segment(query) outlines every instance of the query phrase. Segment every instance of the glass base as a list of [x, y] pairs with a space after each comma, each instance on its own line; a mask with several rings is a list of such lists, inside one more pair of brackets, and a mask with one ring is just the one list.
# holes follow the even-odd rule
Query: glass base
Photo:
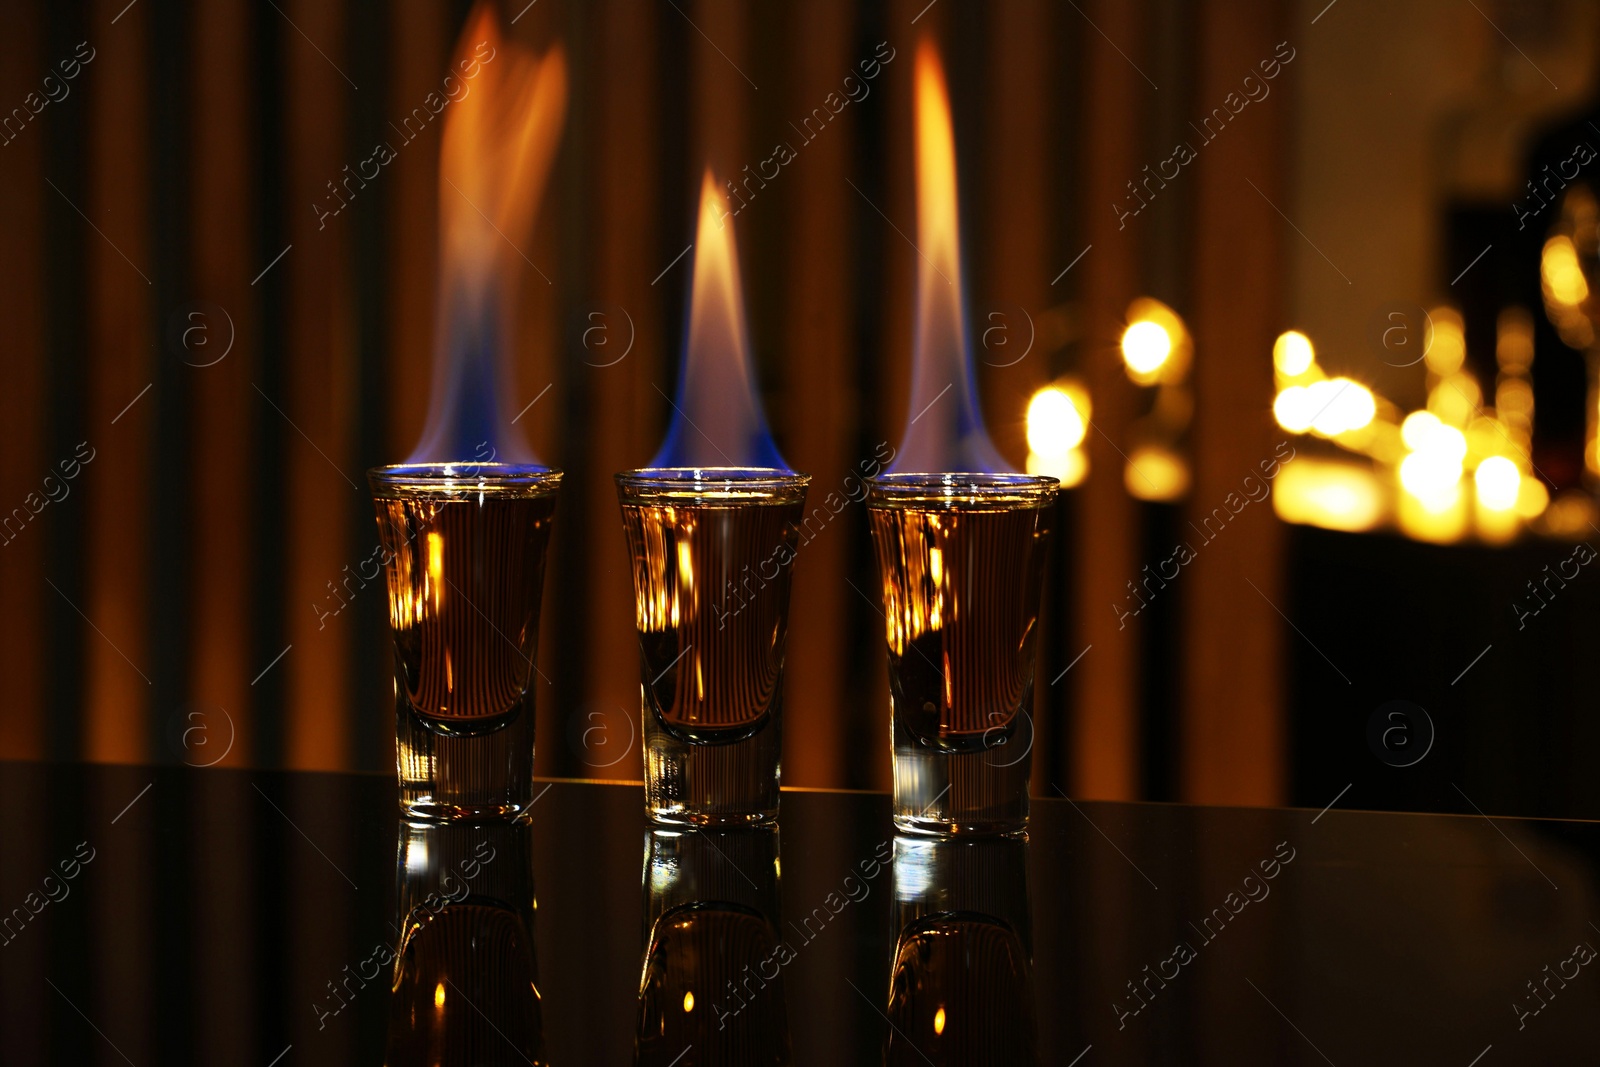
[[897, 830], [905, 833], [936, 836], [1023, 836], [1026, 832], [1029, 814], [1029, 754], [1023, 746], [1009, 744], [967, 752], [948, 752], [926, 743], [896, 720], [894, 727], [893, 819]]
[[651, 822], [667, 826], [694, 827], [730, 827], [770, 825], [777, 821], [779, 802], [781, 715], [781, 699], [774, 697], [765, 723], [755, 732], [738, 741], [726, 743], [694, 742], [673, 735], [660, 723], [645, 700], [642, 711], [646, 813]]
[[414, 799], [403, 799], [401, 805], [405, 818], [427, 823], [462, 822], [478, 821], [495, 822], [515, 821], [526, 815], [529, 805], [501, 804], [470, 806], [441, 803], [429, 795]]
[[431, 821], [503, 821], [524, 816], [533, 803], [534, 718], [533, 697], [530, 692], [509, 716], [496, 717], [493, 728], [480, 733], [463, 732], [459, 727], [445, 728], [418, 715], [402, 695], [397, 696], [397, 761], [401, 807], [409, 817]]

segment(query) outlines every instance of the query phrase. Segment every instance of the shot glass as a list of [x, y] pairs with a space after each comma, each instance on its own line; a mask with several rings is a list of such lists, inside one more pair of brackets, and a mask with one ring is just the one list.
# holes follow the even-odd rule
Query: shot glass
[[369, 472], [383, 550], [394, 651], [398, 775], [403, 808], [414, 817], [437, 819], [516, 817], [532, 804], [535, 696], [530, 682], [535, 672], [543, 578], [561, 471], [540, 467], [497, 464], [410, 464], [377, 468]]
[[1028, 822], [1032, 692], [1043, 572], [1058, 480], [1040, 476], [960, 473], [883, 475], [869, 480], [867, 503], [883, 595], [892, 707], [893, 810], [896, 827], [907, 833], [958, 834], [1021, 833]]
[[782, 674], [791, 570], [809, 475], [763, 468], [659, 468], [620, 473], [616, 478], [632, 569], [642, 684], [642, 732], [647, 815], [660, 824], [728, 826], [767, 823], [776, 818], [779, 800]]

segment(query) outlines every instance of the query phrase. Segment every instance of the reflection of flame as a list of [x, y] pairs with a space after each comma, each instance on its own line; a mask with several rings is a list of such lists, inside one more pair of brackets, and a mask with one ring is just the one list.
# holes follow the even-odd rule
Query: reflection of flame
[[748, 467], [787, 468], [770, 436], [756, 393], [737, 253], [728, 204], [709, 168], [703, 178], [694, 256], [685, 349], [679, 377], [674, 417], [666, 439], [651, 467]]
[[961, 275], [954, 136], [945, 77], [935, 47], [925, 38], [919, 45], [916, 58], [915, 128], [917, 225], [917, 299], [910, 412], [903, 443], [892, 469], [897, 472], [995, 472], [1009, 469], [987, 436], [977, 409]]
[[525, 243], [560, 136], [566, 100], [566, 72], [563, 51], [555, 47], [542, 57], [504, 38], [493, 5], [481, 1], [473, 10], [459, 40], [450, 75], [464, 87], [448, 106], [442, 135], [439, 201], [441, 258], [434, 377], [427, 428], [410, 461], [535, 462], [531, 451], [507, 415], [512, 395], [506, 349], [511, 330], [513, 301], [525, 256], [518, 246]]

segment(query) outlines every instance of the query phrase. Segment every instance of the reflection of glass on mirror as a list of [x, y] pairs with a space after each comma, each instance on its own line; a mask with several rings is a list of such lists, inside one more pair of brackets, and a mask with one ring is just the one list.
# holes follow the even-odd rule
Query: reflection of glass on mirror
[[401, 822], [399, 830], [398, 865], [400, 936], [390, 1006], [385, 1064], [389, 1067], [427, 1067], [444, 1064], [545, 1064], [542, 1015], [533, 934], [535, 895], [531, 861], [531, 828], [526, 824], [432, 824]]
[[643, 1067], [665, 1067], [692, 1062], [703, 1067], [749, 1067], [787, 1065], [791, 1059], [783, 970], [797, 953], [779, 936], [779, 842], [777, 830], [743, 829], [729, 832], [653, 830], [647, 834], [645, 862], [644, 952], [639, 997], [635, 1062]]
[[1020, 1067], [1037, 1062], [1026, 841], [1001, 839], [948, 840], [897, 835], [894, 852], [896, 938], [886, 1015], [891, 1023], [884, 1058], [885, 1065], [999, 1063]]

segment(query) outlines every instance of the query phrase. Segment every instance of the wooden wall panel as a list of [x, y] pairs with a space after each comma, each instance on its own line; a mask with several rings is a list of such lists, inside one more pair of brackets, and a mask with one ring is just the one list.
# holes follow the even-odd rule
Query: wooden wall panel
[[[883, 151], [878, 174], [859, 174], [851, 179], [855, 186], [857, 242], [878, 244], [880, 276], [863, 280], [868, 292], [877, 293], [882, 317], [876, 359], [874, 408], [880, 440], [888, 440], [898, 448], [908, 419], [914, 310], [914, 281], [918, 253], [906, 238], [916, 230], [913, 160], [914, 154], [914, 55], [919, 34], [935, 33], [944, 13], [937, 4], [924, 12], [917, 0], [893, 0], [885, 17], [886, 35], [897, 55], [883, 76], [880, 122]], [[880, 592], [874, 587], [866, 591], [875, 602]]]
[[[57, 595], [43, 582], [44, 539], [28, 504], [28, 493], [40, 494], [47, 465], [56, 461], [43, 455], [43, 425], [47, 410], [41, 310], [45, 301], [41, 273], [43, 197], [56, 195], [42, 180], [43, 133], [35, 120], [17, 130], [5, 129], [0, 147], [0, 258], [7, 280], [0, 288], [0, 322], [6, 323], [5, 358], [0, 361], [0, 425], [5, 427], [0, 466], [0, 672], [7, 680], [7, 706], [0, 714], [0, 753], [10, 758], [38, 758], [45, 752], [43, 700], [43, 597]], [[8, 10], [5, 33], [0, 33], [0, 90], [8, 115], [36, 88], [34, 80], [40, 66], [41, 8], [21, 3]], [[15, 518], [18, 508], [28, 519]]]
[[[426, 415], [432, 373], [437, 292], [439, 124], [431, 124], [387, 165], [390, 215], [386, 235], [388, 302], [392, 325], [385, 378], [389, 409], [388, 462], [403, 462], [420, 439]], [[392, 6], [393, 63], [387, 110], [391, 115], [404, 116], [440, 84], [456, 27], [445, 6], [432, 0], [397, 0]]]
[[[1282, 82], [1274, 98], [1205, 148], [1196, 164], [1195, 308], [1194, 313], [1196, 414], [1193, 433], [1195, 480], [1189, 500], [1190, 517], [1196, 521], [1224, 502], [1284, 438], [1271, 421], [1273, 339], [1284, 326], [1285, 227], [1273, 204], [1289, 212], [1285, 177], [1287, 113]], [[1287, 781], [1282, 669], [1284, 623], [1273, 604], [1282, 605], [1283, 529], [1270, 508], [1252, 507], [1239, 514], [1190, 566], [1184, 611], [1182, 793], [1186, 801], [1219, 804], [1282, 804]], [[1236, 86], [1240, 70], [1250, 70], [1283, 40], [1283, 9], [1269, 0], [1213, 1], [1201, 6], [1199, 97], [1220, 100]]]
[[[342, 522], [351, 494], [366, 492], [349, 460], [353, 374], [351, 306], [347, 265], [350, 220], [345, 213], [320, 221], [313, 203], [336, 204], [327, 183], [343, 181], [347, 162], [344, 121], [350, 84], [334, 64], [344, 51], [346, 28], [343, 5], [301, 0], [283, 6], [289, 22], [280, 38], [284, 58], [287, 121], [293, 134], [288, 143], [284, 207], [290, 251], [276, 269], [287, 272], [287, 395], [262, 400], [291, 423], [293, 432], [285, 438], [289, 492], [287, 566], [285, 581], [287, 640], [293, 646], [280, 666], [287, 674], [286, 763], [302, 770], [345, 767], [351, 731], [343, 696], [353, 612], [343, 612], [322, 624], [313, 606], [328, 599], [327, 583], [339, 577], [347, 560]], [[339, 198], [373, 194], [351, 185]]]
[[653, 184], [637, 178], [657, 168], [661, 118], [656, 100], [656, 18], [677, 16], [621, 0], [613, 0], [596, 9], [592, 39], [605, 62], [587, 78], [595, 128], [574, 133], [592, 143], [594, 236], [590, 296], [580, 303], [575, 372], [582, 376], [591, 430], [585, 484], [569, 486], [569, 500], [584, 509], [587, 524], [585, 572], [588, 589], [586, 692], [577, 731], [562, 738], [580, 775], [634, 779], [642, 777], [638, 735], [640, 693], [631, 578], [612, 473], [645, 465], [658, 445], [664, 404], [655, 386], [672, 391], [664, 369], [667, 338], [652, 280], [664, 233], [682, 234], [684, 225]]
[[703, 167], [712, 166], [723, 181], [731, 180], [748, 162], [750, 95], [758, 90], [760, 78], [752, 78], [748, 26], [750, 9], [738, 0], [701, 0], [683, 8], [694, 25], [690, 35], [691, 149], [687, 176], [697, 191]]
[[252, 258], [251, 221], [238, 207], [257, 196], [250, 163], [249, 13], [245, 0], [218, 0], [196, 10], [190, 167], [194, 170], [192, 242], [194, 300], [175, 310], [163, 356], [189, 362], [195, 446], [192, 451], [193, 484], [202, 500], [194, 510], [193, 655], [189, 686], [191, 709], [204, 717], [206, 745], [181, 755], [191, 763], [249, 766], [253, 733], [250, 681], [262, 667], [251, 662], [249, 641], [250, 539], [248, 481], [240, 474], [252, 467], [247, 428], [255, 419], [279, 416], [265, 407], [250, 384], [257, 361], [255, 291], [249, 283], [259, 269]]
[[[1093, 402], [1092, 425], [1084, 443], [1091, 471], [1079, 494], [1078, 558], [1074, 560], [1079, 634], [1090, 649], [1070, 674], [1075, 704], [1067, 761], [1073, 795], [1095, 799], [1135, 799], [1139, 793], [1138, 624], [1131, 617], [1123, 629], [1113, 608], [1127, 597], [1125, 584], [1137, 574], [1140, 538], [1136, 504], [1124, 489], [1123, 470], [1127, 427], [1134, 414], [1135, 396], [1122, 366], [1118, 344], [1127, 304], [1140, 291], [1137, 234], [1120, 227], [1111, 206], [1125, 195], [1124, 185], [1142, 166], [1138, 130], [1145, 94], [1154, 91], [1123, 54], [1105, 40], [1090, 39], [1084, 52], [1087, 108], [1080, 144], [1085, 155], [1083, 210], [1087, 213], [1086, 242], [1090, 249], [1080, 263], [1085, 344], [1083, 372]], [[1123, 50], [1134, 49], [1134, 63], [1143, 33], [1140, 6], [1115, 0], [1085, 4], [1086, 17]]]
[[[807, 507], [830, 515], [829, 495], [846, 498], [846, 475], [860, 475], [855, 428], [858, 414], [850, 275], [839, 266], [848, 261], [853, 192], [847, 183], [855, 128], [854, 102], [808, 142], [794, 144], [799, 157], [778, 174], [787, 207], [785, 250], [783, 347], [778, 354], [784, 368], [788, 463], [813, 475]], [[852, 541], [865, 531], [864, 508], [853, 501], [802, 548], [794, 566], [786, 672], [783, 748], [785, 779], [809, 786], [842, 786], [848, 782], [847, 746], [868, 744], [873, 732], [847, 688], [849, 619], [856, 596], [837, 576], [848, 571]], [[793, 76], [788, 79], [788, 112], [806, 117], [840, 86], [857, 61], [852, 49], [853, 7], [847, 0], [828, 0], [785, 11], [793, 25], [788, 37], [795, 47]], [[794, 143], [799, 136], [783, 129], [783, 141]]]
[[92, 14], [94, 61], [81, 78], [89, 91], [75, 105], [89, 109], [88, 196], [84, 209], [100, 232], [86, 231], [89, 393], [86, 437], [95, 459], [85, 470], [87, 538], [86, 596], [82, 608], [93, 624], [83, 645], [86, 672], [84, 754], [90, 760], [133, 763], [147, 756], [147, 719], [151, 710], [150, 647], [147, 635], [148, 572], [136, 562], [147, 558], [147, 524], [141, 520], [149, 506], [149, 443], [154, 409], [147, 394], [159, 353], [146, 340], [152, 333], [152, 247], [149, 234], [147, 143], [146, 139], [148, 12], [131, 11], [111, 27], [120, 6], [96, 2]]
[[1051, 378], [1045, 353], [1024, 347], [1035, 338], [1035, 318], [1050, 306], [1052, 231], [1045, 221], [1061, 208], [1052, 199], [1049, 143], [1056, 135], [1057, 102], [1050, 98], [1050, 70], [1056, 45], [1045, 31], [1051, 12], [1041, 0], [1022, 0], [993, 7], [987, 66], [989, 80], [983, 130], [957, 131], [957, 138], [982, 136], [986, 173], [983, 177], [984, 256], [971, 288], [987, 298], [974, 302], [972, 326], [984, 417], [995, 444], [1016, 469], [1023, 470], [1027, 454], [1025, 412], [1031, 394]]

